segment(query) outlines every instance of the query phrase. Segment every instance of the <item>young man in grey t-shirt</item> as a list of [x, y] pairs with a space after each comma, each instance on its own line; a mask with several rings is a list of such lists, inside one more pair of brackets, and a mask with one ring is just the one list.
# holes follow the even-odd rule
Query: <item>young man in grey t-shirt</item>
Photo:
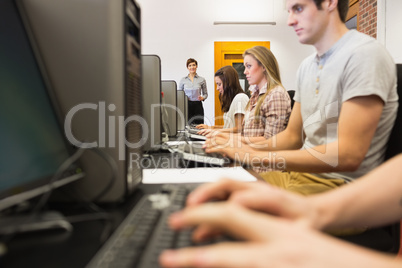
[[[279, 171], [259, 174], [269, 183], [305, 195], [321, 192], [340, 186], [366, 173], [383, 162], [386, 146], [395, 118], [398, 105], [398, 97], [396, 91], [396, 67], [390, 55], [378, 41], [354, 30], [348, 30], [344, 24], [349, 2], [344, 0], [334, 1], [324, 0], [288, 0], [289, 12], [288, 25], [293, 27], [301, 43], [313, 45], [317, 52], [305, 59], [300, 66], [297, 77], [297, 90], [294, 98], [295, 102], [288, 126], [284, 131], [258, 145], [249, 143], [243, 139], [243, 143], [223, 141], [218, 137], [207, 140], [207, 152], [219, 152], [233, 158], [253, 164], [268, 166]], [[216, 145], [225, 142], [234, 146], [222, 148]]]

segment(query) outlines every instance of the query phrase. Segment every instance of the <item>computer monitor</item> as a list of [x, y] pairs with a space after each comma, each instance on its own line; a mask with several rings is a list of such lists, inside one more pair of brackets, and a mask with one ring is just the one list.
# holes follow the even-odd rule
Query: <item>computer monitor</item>
[[76, 165], [68, 168], [56, 181], [54, 177], [61, 165], [72, 155], [73, 148], [69, 146], [62, 132], [62, 127], [59, 123], [54, 101], [48, 91], [46, 79], [43, 75], [41, 67], [31, 45], [16, 5], [13, 0], [1, 0], [0, 5], [0, 34], [1, 38], [0, 47], [0, 124], [3, 128], [0, 132], [0, 211], [21, 203], [46, 192], [55, 187], [59, 187], [82, 178], [84, 174]]
[[163, 94], [162, 99], [162, 120], [164, 127], [164, 129], [168, 136], [173, 137], [177, 135], [177, 85], [175, 81], [171, 80], [162, 80], [162, 90]]
[[161, 98], [162, 87], [161, 78], [161, 61], [158, 55], [142, 55], [141, 59], [142, 63], [142, 73], [143, 109], [143, 114], [147, 127], [147, 135], [143, 135], [146, 139], [143, 149], [144, 152], [148, 152], [157, 150], [160, 148], [162, 141], [162, 129], [161, 106], [162, 99]]
[[86, 178], [74, 184], [74, 190], [89, 200], [104, 202], [121, 202], [140, 184], [142, 174], [141, 163], [143, 138], [142, 133], [141, 42], [141, 15], [140, 8], [133, 0], [107, 1], [81, 0], [16, 0], [32, 33], [44, 62], [62, 111], [64, 129], [69, 142], [78, 146], [83, 143], [92, 148], [97, 148], [111, 161], [116, 164], [116, 171], [100, 155], [91, 151], [86, 152], [81, 159], [82, 166], [86, 173]]
[[185, 130], [185, 127], [187, 123], [187, 96], [186, 96], [184, 91], [182, 90], [178, 90], [177, 93], [177, 127], [179, 131], [181, 131]]
[[185, 107], [185, 112], [186, 110], [185, 117], [185, 121], [186, 123], [184, 124], [188, 125], [188, 100], [189, 102], [188, 97], [186, 94], [184, 103]]

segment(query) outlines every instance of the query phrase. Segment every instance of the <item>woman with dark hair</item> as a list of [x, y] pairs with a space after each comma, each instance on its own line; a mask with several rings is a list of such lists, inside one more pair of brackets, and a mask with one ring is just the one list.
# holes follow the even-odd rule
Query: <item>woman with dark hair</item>
[[224, 126], [208, 126], [204, 124], [198, 125], [197, 128], [202, 129], [199, 134], [205, 135], [209, 133], [212, 129], [221, 129], [225, 132], [240, 132], [242, 128], [242, 124], [244, 117], [245, 112], [245, 108], [249, 100], [248, 96], [244, 92], [240, 85], [238, 75], [236, 70], [231, 66], [224, 66], [218, 70], [215, 74], [215, 82], [217, 86], [217, 90], [219, 91], [219, 99], [221, 104], [221, 108], [224, 113], [223, 117], [224, 121]]
[[198, 63], [194, 58], [189, 58], [186, 64], [189, 74], [181, 79], [178, 90], [184, 90], [188, 98], [188, 124], [204, 124], [204, 111], [202, 103], [208, 96], [206, 82], [205, 78], [202, 77], [197, 74]]

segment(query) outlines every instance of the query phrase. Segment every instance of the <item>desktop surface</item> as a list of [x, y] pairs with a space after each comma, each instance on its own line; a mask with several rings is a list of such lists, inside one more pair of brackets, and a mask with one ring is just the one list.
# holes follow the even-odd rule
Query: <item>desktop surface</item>
[[[8, 243], [7, 252], [3, 257], [0, 257], [0, 267], [9, 268], [37, 267], [46, 268], [69, 268], [73, 267], [78, 268], [87, 266], [99, 250], [116, 230], [135, 207], [137, 203], [144, 195], [158, 192], [164, 186], [161, 184], [142, 184], [138, 190], [131, 195], [124, 203], [111, 206], [106, 205], [101, 207], [111, 218], [108, 220], [99, 219], [72, 223], [73, 227], [73, 232], [68, 232], [56, 230], [39, 232], [28, 234], [23, 234], [16, 236]], [[67, 219], [74, 219], [77, 215], [81, 215], [82, 209], [73, 208], [64, 204], [53, 204], [52, 208], [57, 209], [65, 215]], [[93, 216], [97, 217], [94, 212]]]
[[[49, 205], [50, 209], [58, 210], [65, 215], [67, 219], [71, 221], [73, 228], [72, 232], [65, 232], [57, 230], [40, 232], [29, 234], [22, 234], [14, 237], [8, 244], [7, 253], [2, 257], [0, 257], [0, 267], [11, 267], [15, 268], [22, 267], [39, 267], [43, 268], [58, 267], [85, 267], [109, 238], [135, 207], [137, 203], [145, 195], [155, 193], [159, 191], [163, 185], [161, 184], [141, 184], [141, 186], [122, 203], [110, 205], [99, 205], [101, 213], [88, 213], [88, 210], [73, 204], [59, 203], [54, 203]], [[149, 168], [179, 168], [182, 163], [180, 158], [176, 158], [170, 153], [159, 153], [150, 155], [148, 159], [149, 163]], [[95, 218], [92, 220], [79, 221], [79, 215], [83, 215]], [[105, 213], [110, 217], [108, 221], [104, 219]], [[169, 163], [167, 167], [165, 163]]]
[[[7, 253], [2, 257], [0, 257], [0, 267], [6, 268], [11, 267], [15, 268], [22, 267], [39, 267], [43, 268], [66, 267], [85, 267], [109, 236], [119, 225], [143, 194], [143, 190], [138, 190], [128, 197], [126, 201], [121, 204], [107, 205], [100, 207], [110, 216], [110, 220], [90, 220], [79, 222], [72, 222], [73, 228], [72, 232], [67, 232], [59, 230], [50, 230], [27, 234], [27, 233], [15, 236], [7, 245]], [[80, 215], [84, 214], [89, 215], [88, 211], [84, 212], [82, 208], [76, 208], [62, 204], [53, 204], [51, 209], [56, 209], [64, 214], [68, 220], [74, 221], [75, 215]], [[92, 216], [97, 217], [96, 213], [92, 213]]]
[[[124, 203], [100, 207], [106, 212], [110, 214], [110, 221], [99, 220], [85, 221], [72, 223], [74, 228], [71, 233], [61, 232], [52, 232], [34, 233], [30, 235], [26, 234], [14, 237], [8, 244], [7, 253], [2, 257], [0, 253], [0, 267], [8, 268], [31, 267], [51, 268], [56, 267], [61, 268], [66, 267], [86, 267], [97, 253], [102, 246], [107, 242], [111, 235], [127, 217], [142, 197], [148, 194], [155, 193], [161, 189], [162, 185], [158, 184], [146, 185], [142, 184], [139, 189], [129, 196]], [[69, 206], [57, 204], [52, 204], [51, 208], [56, 208], [65, 214], [68, 218], [78, 214], [83, 210]], [[370, 231], [375, 234], [378, 239], [382, 238], [385, 234], [379, 231], [377, 227]], [[359, 241], [365, 238], [358, 238], [358, 240], [351, 240], [350, 242], [361, 244]], [[249, 170], [252, 175], [256, 174]], [[345, 238], [344, 240], [348, 241], [348, 237]], [[374, 239], [372, 244], [375, 243], [376, 239]]]

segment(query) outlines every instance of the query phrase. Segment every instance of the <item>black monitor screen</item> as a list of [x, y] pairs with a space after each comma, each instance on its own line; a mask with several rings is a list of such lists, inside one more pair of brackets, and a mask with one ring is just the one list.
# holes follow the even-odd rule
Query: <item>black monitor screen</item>
[[60, 126], [47, 91], [38, 65], [16, 5], [13, 0], [1, 0], [0, 5], [0, 123], [1, 128], [0, 135], [0, 202], [10, 196], [22, 193], [38, 186], [46, 184], [59, 167], [70, 155]]

